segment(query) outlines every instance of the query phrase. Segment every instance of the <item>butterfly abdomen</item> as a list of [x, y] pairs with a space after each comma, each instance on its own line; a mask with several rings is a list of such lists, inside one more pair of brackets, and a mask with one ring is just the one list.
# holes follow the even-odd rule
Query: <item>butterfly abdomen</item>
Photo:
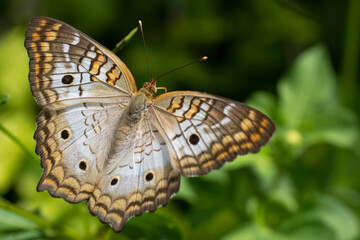
[[[119, 166], [124, 166], [129, 165], [131, 168], [133, 163], [128, 159], [133, 159], [131, 155], [124, 157], [124, 153], [132, 153], [127, 150], [132, 149], [134, 140], [136, 137], [137, 130], [145, 110], [149, 104], [148, 98], [143, 92], [139, 92], [134, 94], [129, 103], [128, 107], [124, 111], [118, 121], [118, 127], [114, 134], [114, 138], [112, 142], [111, 151], [109, 152], [108, 159], [106, 163], [108, 165], [117, 162]], [[121, 155], [120, 164], [119, 162], [119, 158]]]

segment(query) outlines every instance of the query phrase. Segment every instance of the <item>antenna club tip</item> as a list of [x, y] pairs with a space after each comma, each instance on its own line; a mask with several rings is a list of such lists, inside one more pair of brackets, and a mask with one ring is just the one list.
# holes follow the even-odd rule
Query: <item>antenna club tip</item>
[[208, 58], [209, 57], [205, 56], [203, 57], [202, 58], [203, 62], [204, 61], [208, 59]]
[[142, 25], [142, 21], [140, 20], [138, 21], [139, 25], [143, 26]]

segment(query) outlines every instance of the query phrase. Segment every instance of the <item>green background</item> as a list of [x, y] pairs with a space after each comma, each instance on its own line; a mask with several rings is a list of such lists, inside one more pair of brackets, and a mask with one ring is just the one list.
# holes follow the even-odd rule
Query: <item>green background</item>
[[[266, 239], [360, 239], [360, 170], [359, 121], [360, 106], [359, 92], [360, 0], [323, 0], [315, 1], [275, 0], [219, 1], [192, 0], [117, 1], [73, 0], [53, 1], [0, 0], [0, 239]], [[28, 59], [24, 45], [24, 34], [28, 22], [34, 16], [49, 16], [66, 22], [100, 42], [110, 49], [142, 21], [149, 55], [151, 74], [155, 76], [206, 55], [210, 58], [205, 62], [185, 68], [160, 79], [157, 85], [172, 90], [194, 90], [211, 93], [244, 102], [265, 112], [274, 120], [277, 130], [270, 143], [258, 153], [241, 157], [208, 175], [196, 178], [183, 178], [180, 191], [165, 208], [130, 219], [121, 233], [117, 234], [89, 213], [86, 203], [70, 204], [61, 199], [52, 198], [48, 193], [37, 193], [35, 189], [42, 172], [39, 159], [34, 153], [35, 143], [32, 137], [35, 129], [35, 117], [40, 110], [32, 97], [28, 81]], [[147, 79], [146, 59], [139, 31], [118, 54], [133, 73], [139, 88]]]

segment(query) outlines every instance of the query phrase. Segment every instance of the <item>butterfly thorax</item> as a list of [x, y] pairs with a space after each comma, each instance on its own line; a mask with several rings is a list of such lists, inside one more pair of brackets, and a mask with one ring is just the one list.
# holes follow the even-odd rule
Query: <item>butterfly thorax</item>
[[138, 122], [140, 119], [145, 109], [147, 108], [152, 97], [156, 92], [156, 81], [152, 78], [149, 82], [145, 82], [140, 90], [132, 96], [129, 106], [128, 111], [128, 115], [133, 121]]
[[149, 98], [147, 95], [143, 90], [144, 89], [140, 89], [140, 91], [134, 94], [131, 99], [126, 113], [131, 120], [135, 122], [138, 122], [140, 119], [145, 109], [148, 107], [149, 103]]

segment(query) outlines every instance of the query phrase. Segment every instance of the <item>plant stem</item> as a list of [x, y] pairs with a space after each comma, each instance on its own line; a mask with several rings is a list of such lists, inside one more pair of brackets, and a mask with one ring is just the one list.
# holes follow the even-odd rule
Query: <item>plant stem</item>
[[58, 230], [60, 233], [68, 239], [82, 239], [82, 236], [75, 231], [65, 226], [60, 225], [56, 224], [56, 225], [50, 223], [46, 220], [36, 215], [31, 212], [24, 210], [12, 204], [2, 200], [0, 200], [0, 208], [7, 210], [15, 214], [23, 217], [27, 219], [28, 219], [36, 224], [40, 230], [48, 229], [50, 228]]
[[30, 157], [35, 160], [38, 161], [38, 160], [30, 150], [14, 135], [8, 130], [0, 123], [0, 132], [2, 132], [7, 136], [16, 144]]
[[119, 42], [118, 42], [113, 50], [112, 50], [115, 54], [121, 50], [130, 40], [134, 35], [137, 31], [138, 29], [137, 27], [135, 28], [125, 37]]
[[26, 211], [13, 205], [12, 204], [2, 200], [0, 200], [0, 208], [4, 209], [21, 216], [30, 220], [35, 223], [40, 228], [48, 228], [51, 226], [48, 222], [36, 215], [28, 211]]

